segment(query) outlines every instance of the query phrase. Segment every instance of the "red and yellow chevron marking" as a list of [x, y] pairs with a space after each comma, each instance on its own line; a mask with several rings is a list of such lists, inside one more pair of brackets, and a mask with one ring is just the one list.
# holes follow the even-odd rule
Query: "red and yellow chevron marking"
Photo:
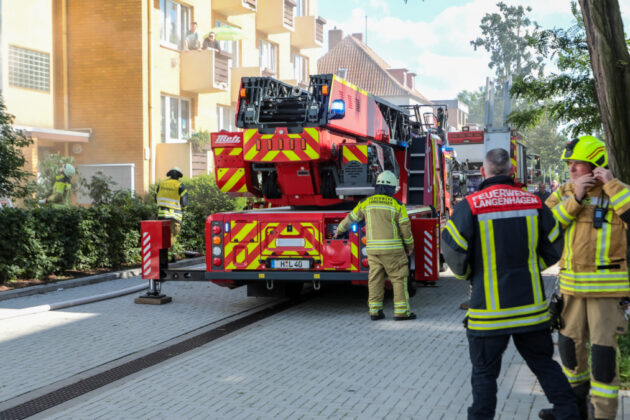
[[247, 189], [245, 175], [245, 168], [217, 168], [217, 185], [222, 192], [247, 192]]
[[510, 148], [511, 164], [513, 171], [513, 175], [515, 178], [518, 176], [517, 172], [518, 168], [517, 163], [517, 150], [516, 139], [511, 139], [510, 142]]
[[232, 156], [236, 156], [241, 154], [242, 152], [242, 148], [238, 147], [232, 147], [228, 148], [214, 148], [213, 151], [215, 157]]
[[225, 242], [224, 250], [226, 269], [245, 269], [254, 270], [259, 269], [260, 264], [259, 259], [260, 246], [258, 231], [258, 222], [254, 221], [250, 222], [246, 222], [230, 221], [231, 230], [230, 231], [231, 239]]
[[[358, 264], [359, 258], [359, 250], [357, 245], [353, 242], [351, 242], [351, 254], [353, 258], [352, 259], [357, 261]], [[351, 263], [350, 269], [352, 270], [350, 271], [358, 271], [354, 264]]]
[[368, 145], [343, 145], [343, 156], [342, 163], [345, 164], [352, 161], [357, 161], [361, 163], [367, 164], [368, 160]]
[[320, 156], [319, 133], [317, 129], [313, 128], [304, 128], [303, 134], [288, 134], [286, 130], [282, 130], [283, 134], [278, 134], [281, 130], [278, 129], [276, 134], [261, 134], [255, 129], [249, 129], [244, 132], [244, 160], [254, 162], [293, 162], [317, 160]]
[[[264, 223], [261, 227], [261, 244], [263, 244], [262, 255], [271, 255], [272, 251], [276, 256], [320, 256], [319, 247], [321, 237], [321, 233], [314, 224], [303, 222], [279, 223], [274, 222], [270, 223]], [[297, 250], [286, 250], [278, 251], [276, 244], [276, 240], [280, 237], [290, 237], [291, 235], [305, 239], [305, 245], [303, 249]], [[288, 225], [294, 226], [291, 232], [288, 231]], [[299, 225], [304, 229], [297, 229]]]

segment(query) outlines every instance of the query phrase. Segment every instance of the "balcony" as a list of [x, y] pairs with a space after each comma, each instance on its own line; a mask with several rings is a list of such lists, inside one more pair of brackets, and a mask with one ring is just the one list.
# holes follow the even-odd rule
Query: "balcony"
[[258, 5], [258, 10], [256, 14], [256, 25], [258, 30], [271, 34], [294, 31], [295, 25], [295, 9], [297, 4], [295, 0], [263, 0]]
[[315, 48], [322, 47], [324, 39], [324, 25], [327, 21], [321, 17], [309, 16], [299, 16], [295, 18], [295, 29], [291, 36], [291, 41], [292, 45], [300, 49]]
[[257, 0], [212, 0], [212, 9], [215, 11], [228, 16], [252, 13], [257, 11]]
[[210, 93], [225, 92], [229, 89], [230, 79], [230, 73], [228, 64], [231, 54], [226, 52], [209, 49], [210, 50], [192, 51], [181, 51], [180, 89], [183, 90], [198, 93]]

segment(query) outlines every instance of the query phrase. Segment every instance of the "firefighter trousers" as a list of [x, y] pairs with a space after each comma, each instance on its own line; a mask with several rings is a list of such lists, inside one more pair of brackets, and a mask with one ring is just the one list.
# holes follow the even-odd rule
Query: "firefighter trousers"
[[531, 371], [535, 374], [547, 398], [553, 405], [553, 413], [556, 419], [580, 419], [576, 399], [558, 363], [553, 360], [553, 344], [550, 331], [546, 329], [538, 331], [490, 336], [475, 336], [468, 333], [469, 349], [472, 368], [471, 380], [473, 399], [472, 406], [468, 408], [468, 420], [494, 419], [497, 401], [497, 379], [500, 373], [502, 356], [512, 336], [516, 348], [526, 362]]
[[178, 236], [181, 230], [181, 223], [178, 221], [174, 219], [159, 219], [162, 220], [169, 220], [170, 224], [171, 243], [171, 247], [174, 247], [176, 243], [177, 239]]
[[394, 305], [394, 317], [407, 317], [410, 313], [409, 298], [407, 284], [409, 273], [408, 258], [405, 252], [401, 249], [379, 254], [368, 253], [369, 274], [368, 278], [369, 296], [368, 301], [369, 311], [371, 315], [376, 315], [383, 307], [385, 281], [388, 277], [393, 287]]
[[[617, 297], [600, 298], [590, 297], [586, 298], [573, 296], [564, 294], [564, 306], [561, 314], [565, 326], [559, 332], [558, 342], [559, 350], [564, 372], [570, 383], [574, 388], [590, 381], [591, 399], [595, 409], [595, 417], [605, 419], [615, 419], [617, 413], [619, 384], [618, 369], [616, 362], [616, 355], [618, 346], [617, 335], [625, 333], [627, 328], [627, 321], [624, 317], [624, 310], [619, 304], [621, 298]], [[590, 342], [591, 368], [588, 363], [588, 346]]]

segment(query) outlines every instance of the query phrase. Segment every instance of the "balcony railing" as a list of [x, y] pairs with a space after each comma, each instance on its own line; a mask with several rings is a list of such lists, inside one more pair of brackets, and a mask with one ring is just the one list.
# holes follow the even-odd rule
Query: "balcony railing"
[[291, 36], [291, 44], [300, 49], [311, 48], [317, 48], [323, 45], [324, 28], [323, 27], [326, 22], [324, 18], [312, 16], [297, 16], [295, 23], [295, 29]]
[[270, 34], [276, 33], [280, 33], [294, 30], [295, 26], [295, 9], [297, 5], [296, 0], [265, 0], [258, 3], [256, 17], [256, 23], [257, 29]]
[[192, 51], [181, 51], [180, 89], [198, 93], [209, 93], [224, 92], [229, 89], [230, 80], [229, 61], [232, 55], [226, 52], [209, 49], [210, 50]]
[[257, 12], [257, 0], [212, 0], [212, 9], [225, 15], [236, 15]]

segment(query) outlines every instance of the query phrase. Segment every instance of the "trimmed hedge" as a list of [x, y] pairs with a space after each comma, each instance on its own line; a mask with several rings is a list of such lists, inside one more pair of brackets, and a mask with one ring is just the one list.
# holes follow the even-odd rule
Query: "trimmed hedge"
[[[153, 192], [145, 204], [141, 198], [132, 198], [127, 194], [117, 194], [111, 203], [87, 208], [80, 207], [58, 208], [47, 205], [32, 209], [5, 208], [0, 210], [0, 283], [17, 278], [40, 278], [74, 269], [81, 270], [95, 268], [117, 268], [127, 264], [136, 264], [140, 262], [140, 221], [156, 218], [156, 207]], [[184, 212], [184, 218], [176, 252], [186, 249], [204, 253], [205, 243], [205, 221], [208, 215], [216, 212], [234, 210], [239, 202], [220, 192], [211, 176], [201, 176], [183, 180], [188, 188], [190, 203]]]

